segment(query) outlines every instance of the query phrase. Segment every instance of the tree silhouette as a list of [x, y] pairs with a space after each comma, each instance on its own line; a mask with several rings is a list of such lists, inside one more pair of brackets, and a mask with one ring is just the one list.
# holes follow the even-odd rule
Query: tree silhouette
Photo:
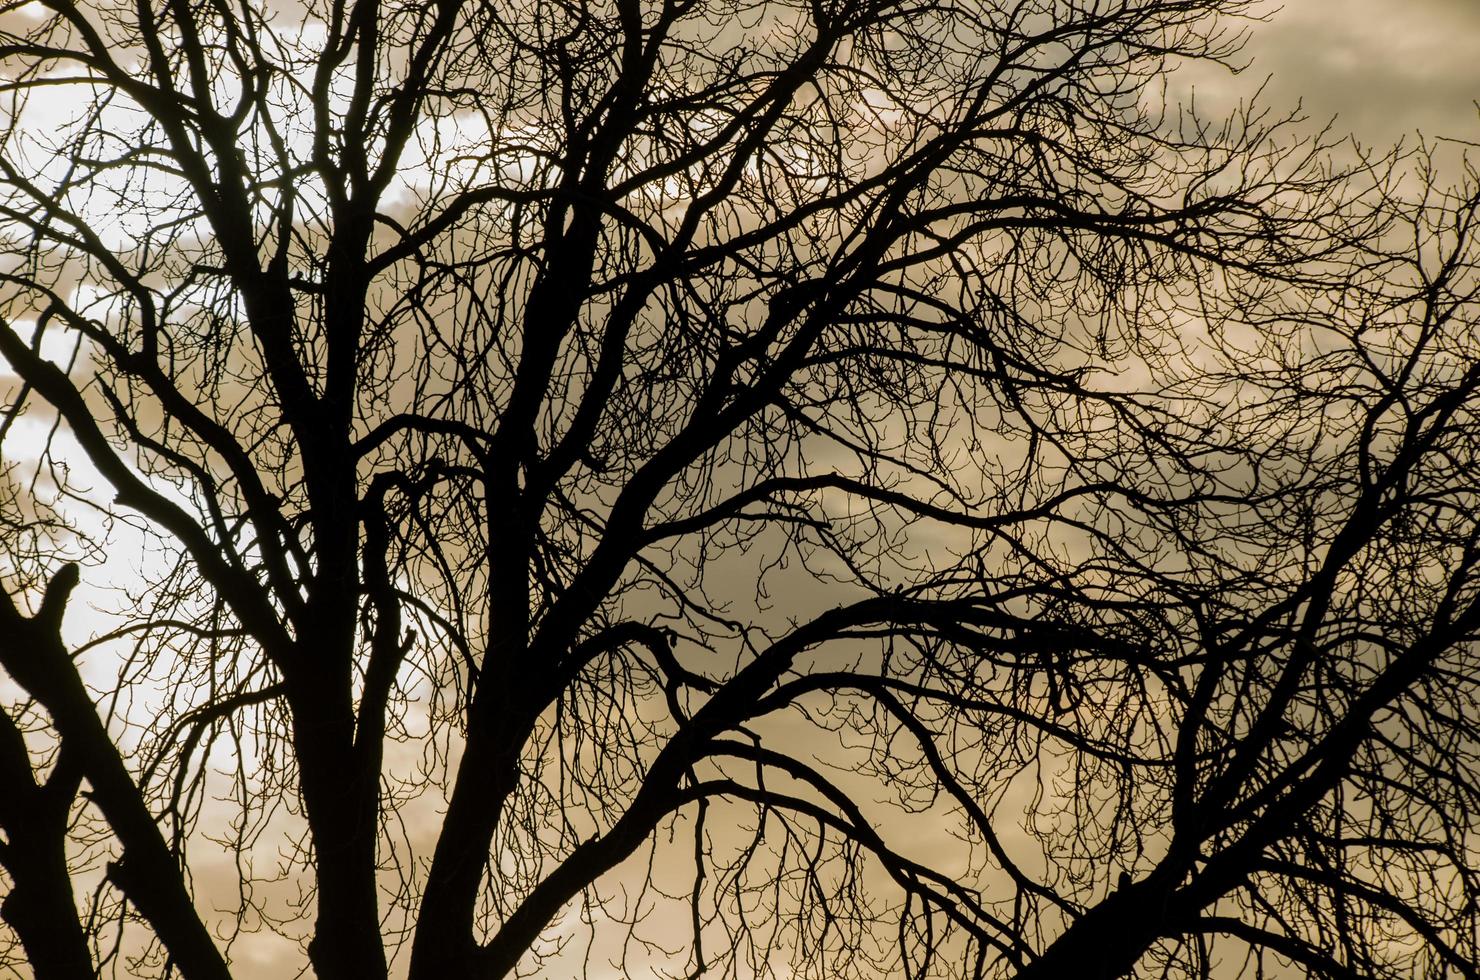
[[[0, 661], [11, 685], [0, 721], [0, 849], [11, 960], [41, 977], [250, 975], [253, 944], [278, 934], [323, 978], [550, 975], [1098, 977], [1295, 971], [1330, 977], [1475, 975], [1476, 392], [1474, 192], [1397, 200], [1395, 186], [1441, 186], [1388, 157], [1337, 168], [1327, 144], [1252, 106], [1217, 125], [1167, 102], [1160, 86], [1180, 62], [1238, 58], [1243, 0], [1043, 0], [1023, 3], [727, 2], [80, 3], [40, 0], [0, 11], [7, 128], [0, 140], [0, 355], [7, 366]], [[107, 619], [89, 638], [62, 633], [80, 562], [132, 568], [92, 602]]]

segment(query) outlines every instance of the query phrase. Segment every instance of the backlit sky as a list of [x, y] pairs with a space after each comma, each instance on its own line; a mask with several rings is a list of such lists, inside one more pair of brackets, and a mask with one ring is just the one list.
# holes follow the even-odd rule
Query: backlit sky
[[[1270, 77], [1263, 100], [1276, 109], [1302, 102], [1313, 127], [1335, 117], [1335, 130], [1352, 133], [1361, 143], [1379, 147], [1404, 137], [1411, 144], [1419, 131], [1429, 140], [1445, 138], [1475, 144], [1474, 156], [1480, 164], [1480, 113], [1474, 104], [1480, 97], [1480, 0], [1289, 0], [1281, 10], [1271, 5], [1271, 20], [1255, 29], [1247, 53], [1252, 63], [1243, 75], [1232, 79], [1225, 73], [1193, 72], [1199, 105], [1210, 115], [1228, 107]], [[244, 977], [290, 976], [297, 950], [266, 936], [239, 945]], [[218, 871], [233, 883], [234, 867], [223, 865]]]
[[1302, 102], [1313, 122], [1336, 117], [1338, 130], [1355, 134], [1365, 144], [1385, 144], [1420, 131], [1428, 138], [1445, 137], [1480, 144], [1480, 116], [1474, 104], [1480, 97], [1480, 0], [1289, 0], [1282, 7], [1270, 6], [1272, 20], [1256, 29], [1248, 50], [1253, 65], [1237, 80], [1210, 78], [1198, 85], [1199, 101], [1218, 98], [1271, 77], [1266, 99], [1277, 106]]

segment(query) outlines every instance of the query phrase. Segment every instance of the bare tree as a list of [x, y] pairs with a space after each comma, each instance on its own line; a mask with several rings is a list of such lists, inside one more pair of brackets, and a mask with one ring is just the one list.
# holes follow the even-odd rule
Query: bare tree
[[[1324, 143], [1253, 107], [1218, 125], [1166, 104], [1161, 84], [1182, 61], [1236, 59], [1244, 0], [1044, 0], [1016, 3], [585, 2], [124, 3], [39, 0], [0, 12], [8, 127], [0, 141], [0, 354], [8, 368], [0, 661], [12, 685], [0, 725], [0, 850], [13, 955], [39, 977], [247, 974], [250, 943], [276, 932], [323, 978], [640, 974], [675, 976], [1196, 976], [1287, 967], [1327, 977], [1476, 975], [1473, 637], [1476, 633], [1474, 195], [1418, 201], [1414, 246], [1396, 250], [1386, 160], [1336, 170]], [[140, 554], [92, 638], [64, 639], [62, 614], [84, 561], [115, 566], [124, 547]]]

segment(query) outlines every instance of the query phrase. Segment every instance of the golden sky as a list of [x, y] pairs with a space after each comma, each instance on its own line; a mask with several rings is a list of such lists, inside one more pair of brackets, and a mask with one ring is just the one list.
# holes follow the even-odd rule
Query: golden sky
[[[1467, 142], [1480, 148], [1480, 0], [1288, 0], [1282, 9], [1270, 4], [1270, 20], [1254, 28], [1247, 52], [1251, 64], [1238, 78], [1203, 68], [1192, 69], [1172, 86], [1175, 93], [1191, 85], [1204, 112], [1216, 115], [1269, 80], [1262, 101], [1278, 110], [1302, 103], [1313, 127], [1334, 119], [1336, 132], [1353, 134], [1363, 144], [1380, 147], [1401, 138], [1412, 145], [1418, 132], [1426, 138]], [[242, 977], [281, 976], [295, 964], [296, 951], [287, 943], [265, 934], [242, 943], [237, 949]], [[209, 891], [217, 871], [225, 891], [233, 887], [234, 868], [224, 858], [220, 868], [200, 868], [197, 880]], [[73, 628], [85, 627], [87, 620], [80, 615]]]
[[1247, 50], [1253, 61], [1244, 77], [1233, 82], [1211, 78], [1198, 86], [1199, 101], [1270, 79], [1265, 98], [1273, 104], [1287, 106], [1301, 101], [1314, 123], [1335, 117], [1338, 130], [1354, 134], [1365, 143], [1381, 145], [1404, 137], [1411, 143], [1416, 130], [1429, 138], [1442, 137], [1480, 143], [1480, 12], [1478, 0], [1288, 0], [1281, 8], [1271, 4], [1271, 20], [1256, 29]]

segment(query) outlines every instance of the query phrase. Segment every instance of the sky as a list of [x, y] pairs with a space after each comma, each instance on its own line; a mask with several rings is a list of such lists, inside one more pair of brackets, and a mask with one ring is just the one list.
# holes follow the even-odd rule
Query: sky
[[1442, 137], [1480, 144], [1480, 115], [1475, 104], [1480, 98], [1480, 0], [1290, 0], [1281, 7], [1271, 5], [1272, 19], [1256, 28], [1247, 51], [1253, 62], [1240, 79], [1210, 79], [1198, 88], [1199, 96], [1225, 97], [1270, 78], [1265, 96], [1273, 105], [1292, 105], [1299, 100], [1314, 123], [1335, 118], [1338, 131], [1351, 133], [1364, 143], [1382, 145], [1404, 137], [1410, 144], [1417, 130], [1429, 139]]
[[[1290, 0], [1281, 8], [1270, 5], [1271, 20], [1255, 27], [1246, 53], [1252, 61], [1241, 77], [1230, 78], [1224, 73], [1197, 73], [1194, 80], [1200, 104], [1206, 111], [1231, 106], [1269, 78], [1263, 101], [1276, 108], [1302, 103], [1313, 127], [1334, 119], [1335, 129], [1368, 145], [1383, 146], [1401, 138], [1412, 144], [1419, 132], [1426, 138], [1473, 143], [1480, 160], [1480, 44], [1480, 0]], [[242, 948], [247, 958], [258, 957], [262, 977], [278, 975], [293, 956], [266, 936]]]

